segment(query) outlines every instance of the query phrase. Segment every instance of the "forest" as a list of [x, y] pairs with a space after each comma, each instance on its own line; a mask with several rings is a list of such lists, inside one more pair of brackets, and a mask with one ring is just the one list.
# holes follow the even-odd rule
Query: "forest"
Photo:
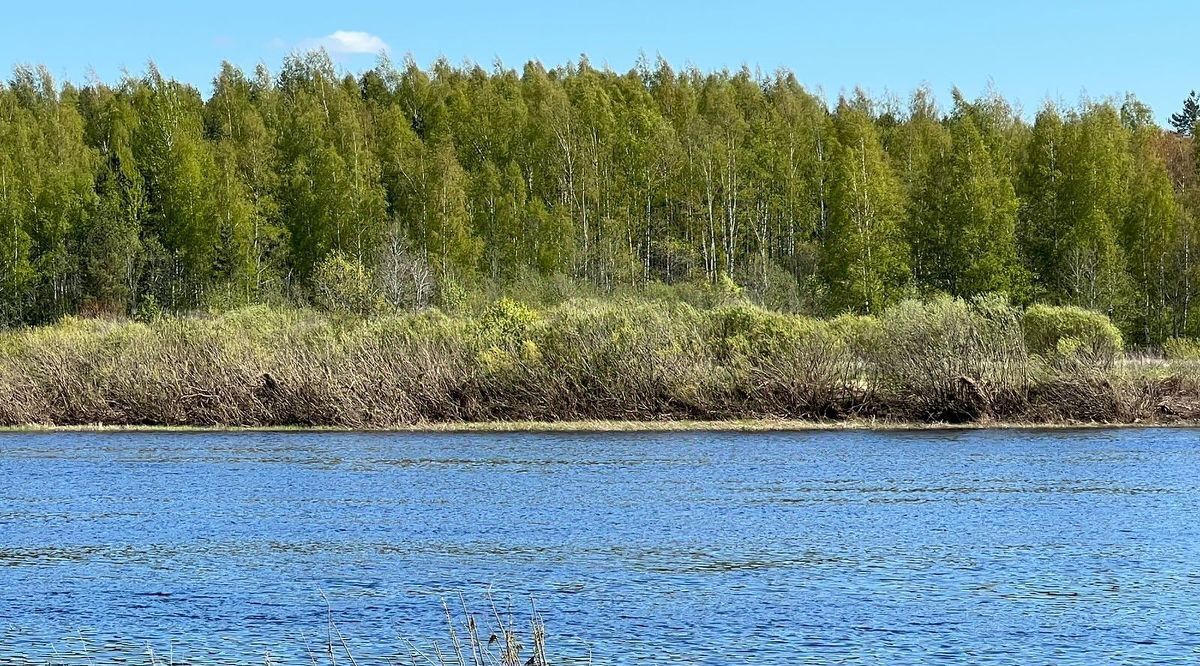
[[364, 74], [342, 73], [324, 51], [289, 56], [276, 74], [261, 65], [252, 74], [224, 63], [206, 97], [195, 87], [166, 77], [153, 65], [114, 84], [93, 80], [82, 86], [56, 82], [43, 67], [18, 67], [0, 93], [0, 325], [41, 324], [70, 315], [117, 318], [162, 312], [228, 311], [246, 305], [312, 305], [364, 314], [450, 304], [467, 293], [519, 284], [554, 284], [564, 291], [635, 293], [677, 284], [736, 288], [767, 309], [810, 316], [878, 315], [903, 300], [998, 295], [1015, 305], [1075, 306], [1110, 316], [1131, 344], [1154, 348], [1170, 338], [1200, 336], [1200, 170], [1193, 148], [1194, 103], [1163, 128], [1137, 98], [1045, 104], [1029, 113], [992, 91], [972, 101], [956, 91], [945, 107], [924, 87], [906, 99], [873, 99], [861, 90], [829, 100], [804, 88], [792, 72], [678, 70], [644, 59], [626, 74], [594, 66], [586, 59], [550, 70], [533, 61], [519, 71], [501, 66], [395, 63], [385, 58]]

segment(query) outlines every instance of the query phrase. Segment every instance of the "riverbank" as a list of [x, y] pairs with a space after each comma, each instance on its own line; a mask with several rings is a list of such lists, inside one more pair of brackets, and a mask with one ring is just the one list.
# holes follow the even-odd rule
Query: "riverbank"
[[0, 426], [290, 427], [383, 430], [626, 430], [874, 428], [980, 425], [1173, 424], [1200, 420], [1200, 364], [1186, 359], [1132, 359], [1123, 357], [1120, 334], [1105, 317], [1080, 310], [1039, 306], [1024, 310], [993, 300], [946, 300], [902, 303], [877, 317], [841, 317], [826, 321], [777, 313], [742, 304], [700, 309], [681, 303], [644, 300], [571, 301], [540, 310], [502, 299], [480, 312], [452, 313], [430, 310], [371, 319], [329, 316], [313, 312], [254, 308], [214, 316], [162, 318], [146, 322], [65, 319], [56, 325], [0, 332]]
[[383, 428], [350, 428], [331, 426], [245, 426], [211, 425], [206, 426], [102, 424], [50, 425], [37, 424], [0, 426], [0, 433], [92, 432], [107, 433], [217, 433], [236, 432], [337, 434], [350, 432], [420, 434], [554, 433], [602, 434], [607, 433], [677, 433], [700, 432], [751, 433], [873, 431], [883, 432], [981, 430], [1043, 431], [1052, 430], [1104, 430], [1154, 428], [1185, 429], [1200, 428], [1200, 419], [1189, 419], [1127, 422], [1042, 422], [980, 421], [960, 423], [926, 423], [861, 419], [844, 421], [759, 419], [724, 421], [525, 421], [449, 422], [402, 425]]

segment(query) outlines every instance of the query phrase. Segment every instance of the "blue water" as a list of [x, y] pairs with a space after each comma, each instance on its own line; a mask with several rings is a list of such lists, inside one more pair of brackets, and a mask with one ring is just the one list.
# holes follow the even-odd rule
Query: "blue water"
[[1200, 432], [1186, 430], [738, 434], [86, 434], [0, 434], [0, 663], [150, 663], [150, 649], [161, 663], [309, 663], [308, 649], [323, 654], [331, 615], [359, 664], [409, 663], [410, 646], [446, 645], [441, 598], [488, 613], [488, 595], [523, 625], [532, 596], [546, 622], [553, 664], [590, 654], [596, 664], [1005, 664], [1196, 663], [1200, 658]]

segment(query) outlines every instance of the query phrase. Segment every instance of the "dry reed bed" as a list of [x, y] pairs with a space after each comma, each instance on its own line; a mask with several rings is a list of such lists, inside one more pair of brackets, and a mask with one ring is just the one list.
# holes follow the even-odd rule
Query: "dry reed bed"
[[1119, 335], [1103, 317], [1066, 308], [1033, 308], [1025, 312], [994, 299], [963, 301], [904, 302], [876, 318], [849, 316], [822, 322], [737, 304], [703, 311], [678, 303], [648, 301], [571, 301], [540, 312], [503, 299], [477, 314], [448, 315], [435, 310], [365, 320], [256, 307], [219, 316], [167, 318], [147, 323], [68, 319], [51, 326], [0, 333], [0, 425], [319, 426], [377, 428], [446, 423], [504, 421], [800, 419], [813, 420], [879, 419], [922, 423], [995, 421], [1104, 423], [1193, 419], [1200, 413], [1200, 384], [1194, 363], [1122, 360]]

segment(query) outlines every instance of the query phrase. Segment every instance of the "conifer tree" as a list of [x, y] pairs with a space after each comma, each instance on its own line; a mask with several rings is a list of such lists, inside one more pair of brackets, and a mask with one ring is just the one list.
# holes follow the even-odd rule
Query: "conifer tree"
[[1193, 90], [1184, 101], [1181, 111], [1171, 115], [1169, 121], [1171, 125], [1178, 134], [1185, 136], [1193, 136], [1194, 134], [1197, 122], [1200, 118], [1200, 97], [1198, 97], [1196, 91]]

